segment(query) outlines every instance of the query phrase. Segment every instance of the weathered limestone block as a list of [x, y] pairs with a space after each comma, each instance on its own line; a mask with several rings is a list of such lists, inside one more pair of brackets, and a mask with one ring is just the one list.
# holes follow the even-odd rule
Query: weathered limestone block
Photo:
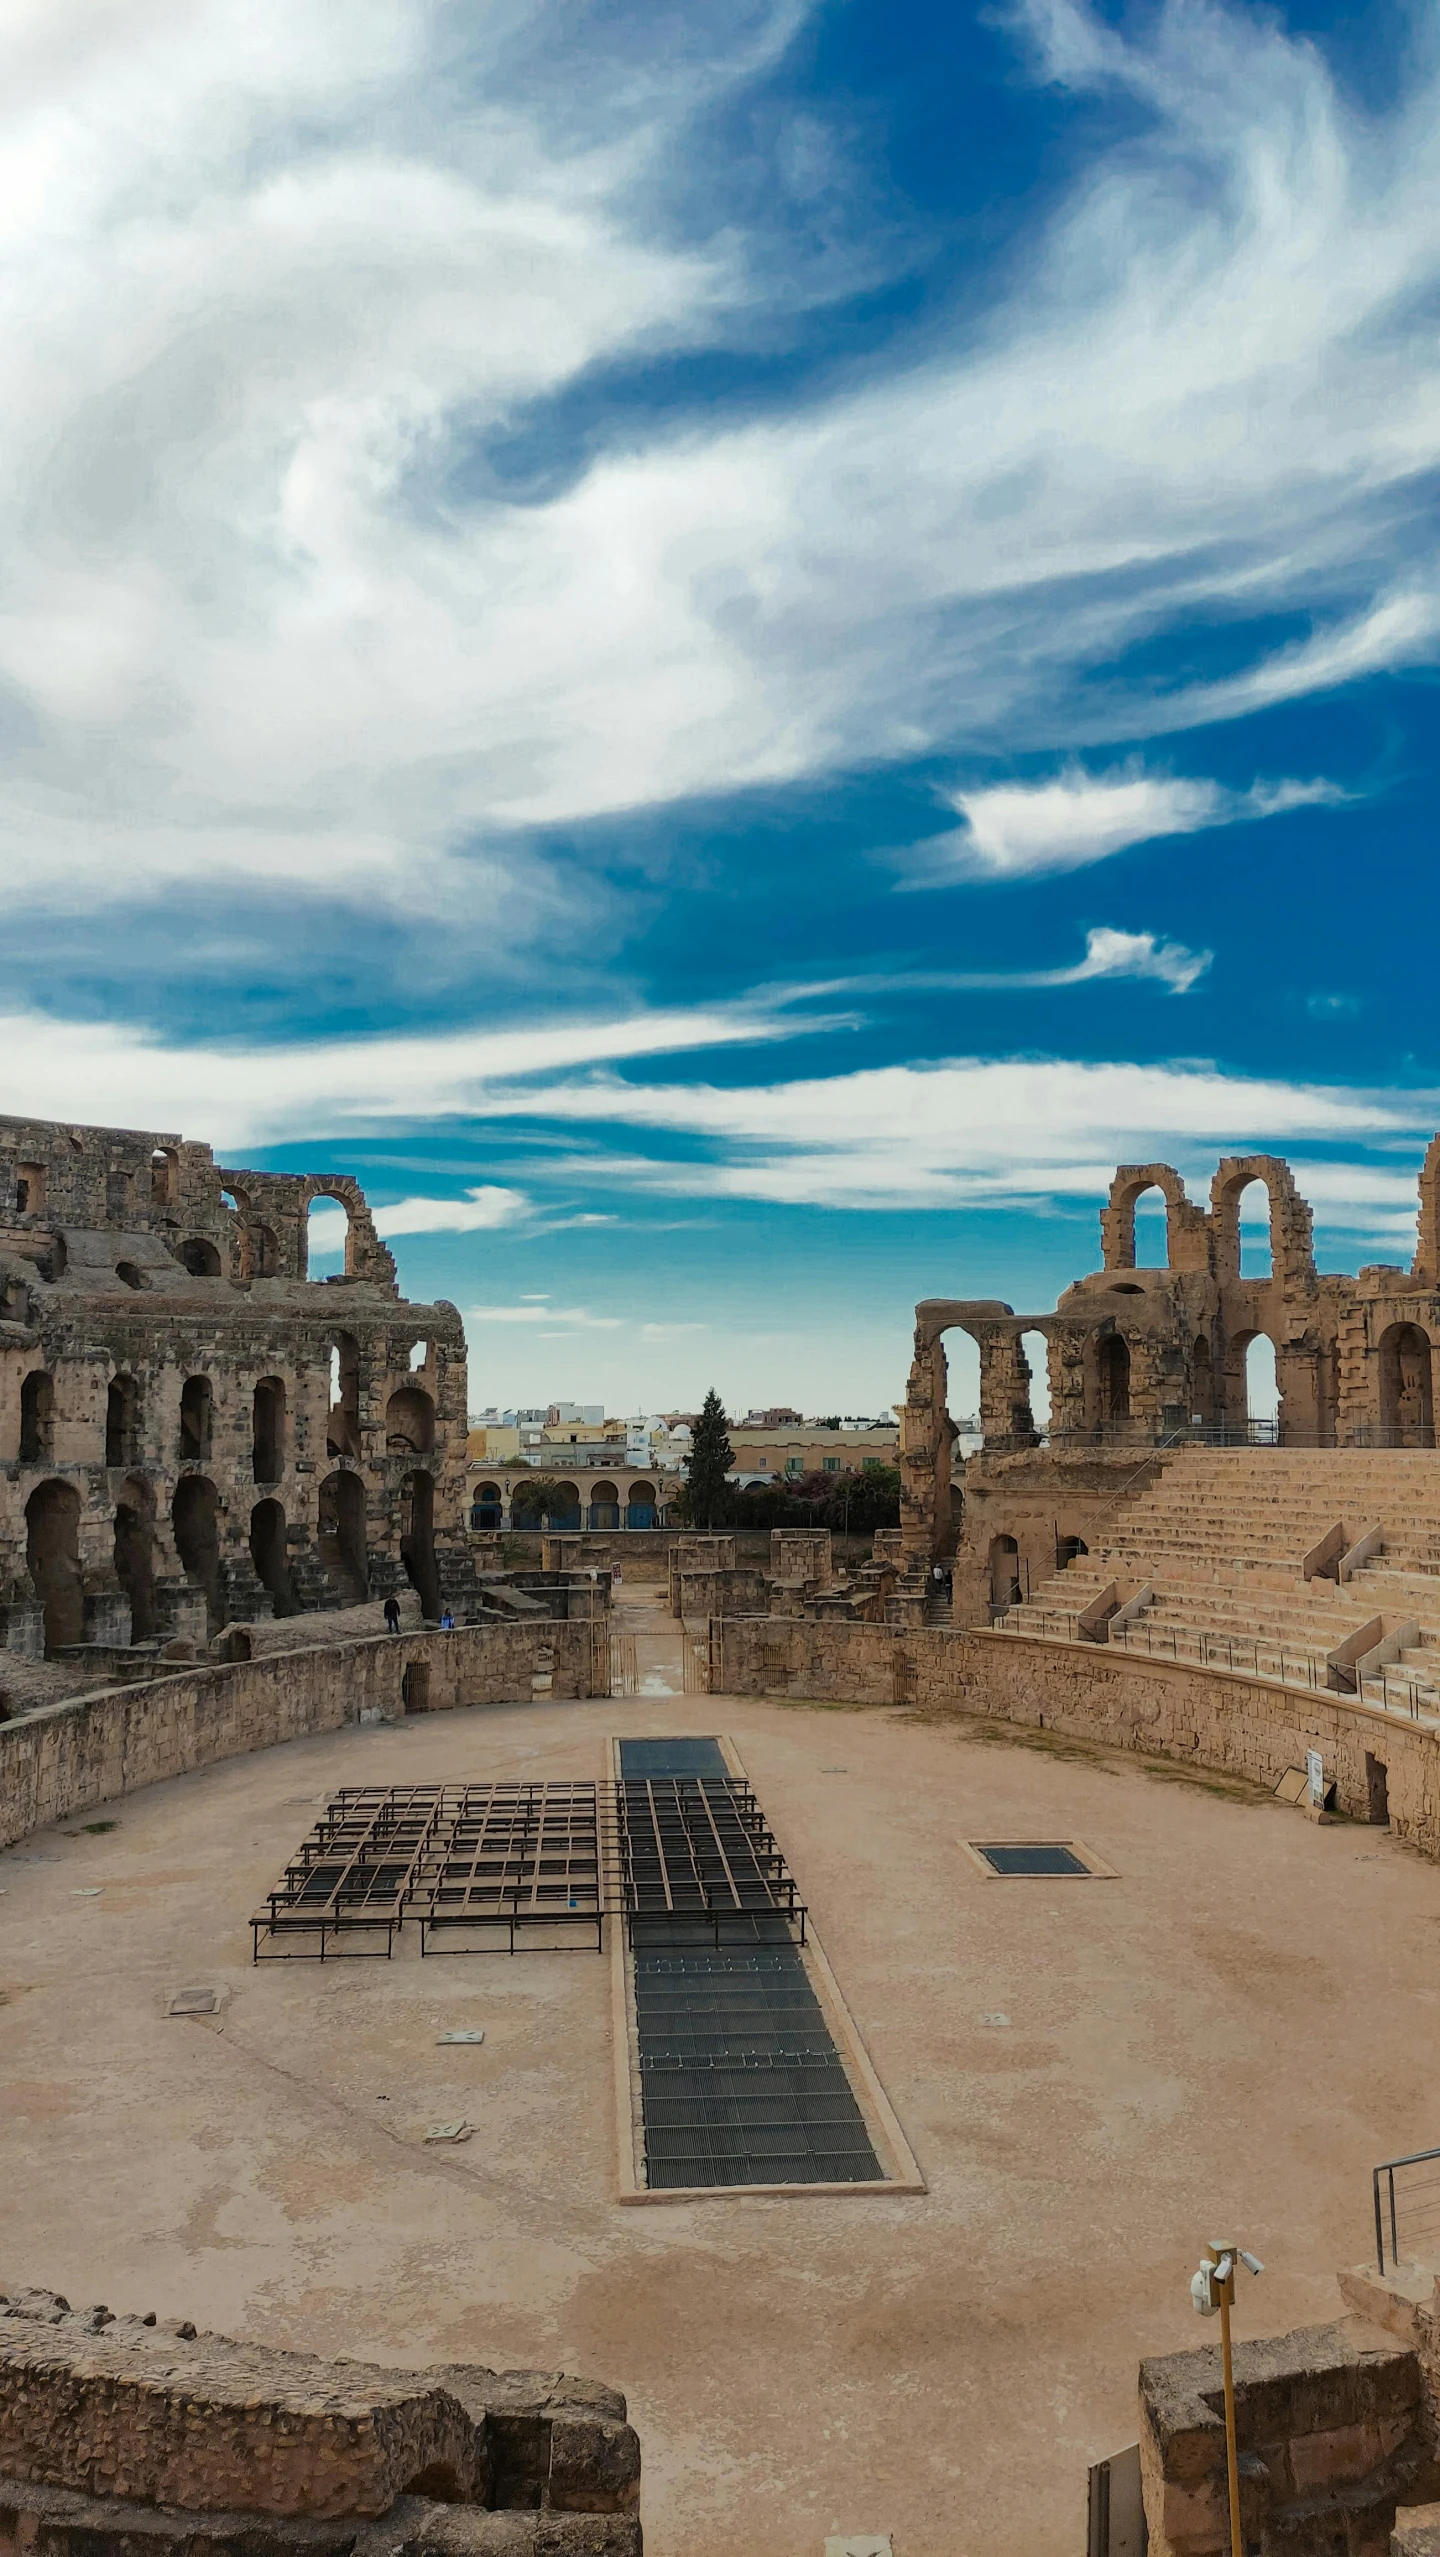
[[[471, 2365], [414, 2373], [245, 2346], [183, 2326], [73, 2310], [58, 2295], [30, 2290], [0, 2302], [0, 2544], [45, 2545], [46, 2557], [349, 2557], [361, 2547], [378, 2557], [640, 2557], [640, 2452], [619, 2393], [560, 2373], [494, 2372]], [[376, 2521], [385, 2537], [356, 2536], [356, 2522]]]
[[[1350, 2319], [1236, 2345], [1236, 2409], [1244, 2541], [1273, 2557], [1330, 2557], [1338, 2544], [1362, 2556], [1384, 2551], [1398, 2501], [1430, 2478], [1429, 2410], [1418, 2357], [1378, 2328]], [[1218, 2347], [1142, 2361], [1140, 2374], [1142, 2482], [1152, 2557], [1228, 2557], [1229, 2531], [1222, 2382]]]
[[1389, 2543], [1390, 2557], [1440, 2557], [1440, 2503], [1397, 2509], [1395, 2527]]
[[49, 2326], [8, 2314], [0, 2316], [0, 2476], [196, 2511], [245, 2510], [279, 2514], [378, 2515], [416, 2485], [469, 2499], [483, 2497], [482, 2455], [474, 2424], [456, 2398], [425, 2380], [240, 2346], [217, 2337], [185, 2338], [160, 2328], [88, 2334], [67, 2322]]

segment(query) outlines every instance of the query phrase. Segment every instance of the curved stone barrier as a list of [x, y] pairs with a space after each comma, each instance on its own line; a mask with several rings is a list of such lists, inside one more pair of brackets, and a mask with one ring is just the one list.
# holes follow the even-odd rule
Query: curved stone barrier
[[0, 1846], [12, 1845], [29, 1832], [194, 1768], [363, 1720], [399, 1719], [421, 1701], [429, 1711], [531, 1700], [539, 1686], [554, 1700], [592, 1694], [592, 1625], [549, 1620], [393, 1637], [384, 1635], [261, 1655], [248, 1661], [198, 1664], [150, 1681], [94, 1691], [0, 1724]]

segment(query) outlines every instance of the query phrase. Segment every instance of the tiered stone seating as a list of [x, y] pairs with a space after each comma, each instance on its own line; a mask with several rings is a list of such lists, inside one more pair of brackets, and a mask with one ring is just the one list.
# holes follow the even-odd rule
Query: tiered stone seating
[[[1082, 1618], [1115, 1589], [1121, 1603], [1100, 1635], [1116, 1648], [1231, 1668], [1292, 1685], [1343, 1689], [1351, 1682], [1331, 1655], [1359, 1639], [1378, 1617], [1393, 1656], [1362, 1680], [1366, 1699], [1430, 1718], [1440, 1718], [1440, 1453], [1425, 1451], [1212, 1450], [1196, 1447], [1175, 1453], [1116, 1512], [1104, 1542], [1049, 1580], [998, 1621], [1005, 1633], [1075, 1640], [1088, 1638]], [[1378, 1541], [1345, 1579], [1304, 1576], [1301, 1563], [1338, 1527], [1346, 1550], [1378, 1532]]]

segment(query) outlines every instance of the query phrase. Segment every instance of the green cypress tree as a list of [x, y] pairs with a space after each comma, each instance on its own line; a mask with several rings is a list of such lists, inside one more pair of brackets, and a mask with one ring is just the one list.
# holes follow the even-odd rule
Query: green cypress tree
[[733, 1494], [725, 1478], [735, 1459], [728, 1433], [728, 1418], [717, 1392], [712, 1388], [707, 1393], [693, 1429], [691, 1448], [685, 1464], [688, 1513], [692, 1527], [710, 1529], [725, 1522]]

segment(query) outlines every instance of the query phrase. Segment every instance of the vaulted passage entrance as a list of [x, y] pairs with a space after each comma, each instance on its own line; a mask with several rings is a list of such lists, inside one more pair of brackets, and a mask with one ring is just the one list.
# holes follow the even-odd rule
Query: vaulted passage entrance
[[78, 1551], [80, 1497], [72, 1485], [53, 1479], [39, 1485], [26, 1504], [27, 1540], [27, 1567], [44, 1610], [46, 1655], [84, 1640], [83, 1582]]
[[319, 1492], [318, 1543], [320, 1557], [338, 1604], [360, 1604], [369, 1593], [369, 1571], [366, 1537], [366, 1497], [364, 1483], [358, 1475], [339, 1469], [324, 1479]]
[[211, 1631], [218, 1630], [221, 1619], [218, 1500], [215, 1484], [204, 1476], [186, 1475], [178, 1484], [172, 1505], [172, 1520], [178, 1556], [187, 1574], [205, 1592]]
[[407, 1476], [402, 1486], [403, 1520], [400, 1553], [408, 1578], [420, 1597], [423, 1617], [433, 1620], [439, 1618], [440, 1596], [434, 1537], [434, 1481], [430, 1473], [418, 1470]]
[[152, 1639], [156, 1631], [154, 1591], [154, 1494], [145, 1478], [132, 1475], [125, 1483], [116, 1509], [114, 1535], [114, 1564], [117, 1577], [131, 1602], [131, 1639], [137, 1643]]
[[256, 1574], [271, 1596], [276, 1617], [287, 1617], [301, 1612], [291, 1584], [288, 1560], [285, 1513], [280, 1502], [274, 1498], [256, 1503], [251, 1513], [249, 1531], [249, 1549]]

